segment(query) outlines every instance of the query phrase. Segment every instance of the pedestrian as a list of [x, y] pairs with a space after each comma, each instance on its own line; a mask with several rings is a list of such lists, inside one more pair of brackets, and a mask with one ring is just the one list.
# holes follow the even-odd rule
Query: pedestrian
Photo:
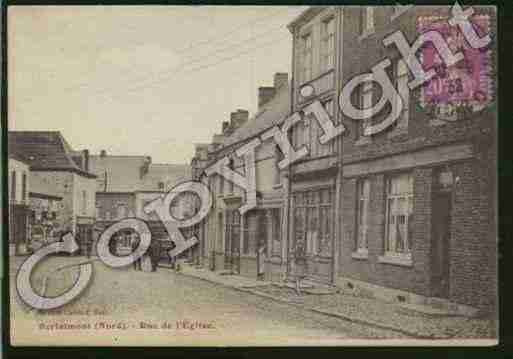
[[[133, 234], [132, 233], [131, 243], [132, 255], [134, 255], [135, 250], [139, 247], [140, 241], [137, 235]], [[134, 260], [134, 270], [138, 270], [141, 271], [141, 257], [138, 258]]]
[[151, 262], [152, 272], [156, 272], [160, 258], [161, 254], [160, 253], [160, 241], [156, 240], [152, 240], [150, 244], [149, 253], [150, 258]]

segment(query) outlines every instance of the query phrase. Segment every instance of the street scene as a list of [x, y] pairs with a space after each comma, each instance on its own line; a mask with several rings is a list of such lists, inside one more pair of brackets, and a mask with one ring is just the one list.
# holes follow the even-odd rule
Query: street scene
[[498, 334], [497, 251], [496, 8], [489, 6], [463, 7], [457, 4], [450, 6], [295, 6], [43, 7], [11, 7], [9, 13], [9, 74], [8, 153], [10, 334], [12, 345], [91, 346], [314, 346], [365, 345], [494, 345]]

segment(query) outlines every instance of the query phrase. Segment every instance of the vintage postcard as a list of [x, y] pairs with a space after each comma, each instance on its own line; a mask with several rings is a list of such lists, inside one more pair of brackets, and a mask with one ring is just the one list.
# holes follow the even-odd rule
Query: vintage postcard
[[10, 338], [12, 346], [227, 346], [492, 345], [498, 343], [497, 226], [497, 8], [456, 4], [444, 6], [11, 6], [7, 8], [8, 144], [8, 277], [10, 288]]

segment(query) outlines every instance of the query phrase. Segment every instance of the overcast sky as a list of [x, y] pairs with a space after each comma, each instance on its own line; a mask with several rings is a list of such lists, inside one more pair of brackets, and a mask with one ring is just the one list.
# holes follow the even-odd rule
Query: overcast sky
[[290, 72], [292, 39], [286, 25], [305, 7], [166, 7], [162, 6], [74, 7], [11, 7], [8, 12], [9, 98], [9, 127], [16, 130], [59, 130], [75, 149], [88, 148], [94, 155], [104, 148], [109, 154], [128, 155], [150, 155], [156, 163], [182, 163], [191, 161], [194, 143], [209, 142], [215, 132], [220, 132], [221, 122], [228, 119], [231, 111], [240, 108], [255, 112], [258, 86], [270, 86], [275, 72]]

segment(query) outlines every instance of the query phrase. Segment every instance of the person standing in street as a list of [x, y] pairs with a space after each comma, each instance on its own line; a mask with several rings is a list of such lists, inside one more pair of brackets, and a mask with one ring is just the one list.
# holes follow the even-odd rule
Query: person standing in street
[[149, 250], [149, 254], [151, 262], [152, 269], [151, 270], [152, 272], [156, 272], [160, 258], [160, 241], [156, 240], [152, 240], [150, 246]]
[[[138, 247], [140, 243], [140, 241], [137, 235], [133, 234], [132, 234], [131, 238], [131, 242], [132, 256]], [[140, 257], [134, 261], [134, 270], [138, 271], [137, 270], [141, 271], [141, 257]]]

